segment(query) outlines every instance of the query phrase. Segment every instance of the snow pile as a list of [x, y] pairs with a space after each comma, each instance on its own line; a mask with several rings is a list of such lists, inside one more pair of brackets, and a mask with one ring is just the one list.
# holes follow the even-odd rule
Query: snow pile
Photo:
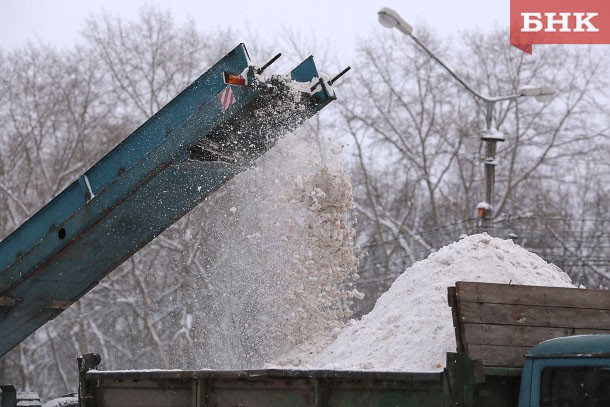
[[545, 286], [572, 287], [570, 278], [556, 266], [547, 263], [536, 255], [516, 245], [512, 241], [493, 238], [486, 234], [478, 234], [463, 239], [447, 246], [407, 269], [378, 300], [373, 310], [358, 321], [345, 328], [331, 345], [308, 361], [306, 354], [302, 359], [307, 365], [331, 369], [402, 371], [437, 371], [444, 367], [446, 352], [456, 350], [451, 310], [447, 303], [447, 287], [454, 285], [456, 281], [464, 281], [519, 284]]

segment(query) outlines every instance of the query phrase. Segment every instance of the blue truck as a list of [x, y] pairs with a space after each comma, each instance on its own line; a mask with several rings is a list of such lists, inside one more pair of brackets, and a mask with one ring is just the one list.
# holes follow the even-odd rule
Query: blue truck
[[[265, 76], [265, 70], [276, 58], [260, 66], [253, 65], [244, 44], [240, 44], [4, 240], [0, 244], [0, 357], [84, 295], [110, 272], [235, 175], [251, 165], [283, 136], [336, 99], [333, 84], [347, 69], [330, 79], [321, 78], [311, 56], [285, 76]], [[457, 350], [448, 354], [445, 370], [436, 373], [315, 370], [186, 371], [99, 371], [100, 357], [92, 353], [78, 358], [80, 379], [78, 395], [49, 402], [47, 406], [116, 407], [229, 406], [233, 407], [274, 406], [601, 406], [610, 405], [607, 398], [610, 357], [610, 297], [606, 291], [459, 282], [448, 290], [456, 330]], [[13, 385], [1, 385], [1, 407], [15, 407], [19, 402]], [[35, 399], [25, 403], [34, 407]]]

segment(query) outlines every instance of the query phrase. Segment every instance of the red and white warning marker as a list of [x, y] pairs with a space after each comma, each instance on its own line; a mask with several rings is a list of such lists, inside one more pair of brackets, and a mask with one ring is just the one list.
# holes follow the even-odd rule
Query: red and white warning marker
[[219, 93], [219, 97], [221, 104], [221, 106], [224, 113], [228, 108], [232, 106], [235, 101], [235, 96], [231, 88], [231, 86], [227, 86], [224, 90]]

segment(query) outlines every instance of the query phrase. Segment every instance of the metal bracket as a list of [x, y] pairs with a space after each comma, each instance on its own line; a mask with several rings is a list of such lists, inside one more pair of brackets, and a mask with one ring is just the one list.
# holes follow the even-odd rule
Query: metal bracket
[[100, 364], [101, 360], [101, 355], [93, 353], [89, 353], [79, 356], [77, 359], [78, 363], [79, 375], [79, 392], [78, 390], [79, 404], [82, 406], [87, 407], [92, 405], [93, 395], [89, 389], [86, 378], [86, 373], [90, 370], [94, 369]]
[[257, 75], [258, 74], [261, 74], [265, 70], [273, 63], [283, 55], [280, 53], [279, 53], [272, 58], [266, 63], [262, 66], [256, 70]]
[[96, 196], [93, 192], [88, 178], [87, 175], [83, 175], [83, 176], [78, 178], [78, 182], [81, 188], [84, 192], [85, 198], [85, 202], [88, 202]]

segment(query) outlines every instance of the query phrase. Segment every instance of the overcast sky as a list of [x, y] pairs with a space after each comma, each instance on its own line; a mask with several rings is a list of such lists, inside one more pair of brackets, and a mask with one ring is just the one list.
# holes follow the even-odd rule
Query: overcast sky
[[85, 17], [98, 14], [103, 10], [118, 14], [128, 19], [135, 18], [140, 7], [145, 4], [153, 4], [170, 11], [179, 23], [189, 16], [194, 19], [199, 28], [219, 26], [231, 26], [238, 32], [247, 22], [253, 31], [269, 38], [285, 26], [308, 35], [314, 32], [317, 37], [333, 42], [337, 49], [352, 50], [358, 36], [369, 33], [371, 29], [383, 29], [377, 22], [377, 11], [384, 6], [391, 7], [400, 13], [404, 19], [412, 23], [423, 22], [444, 36], [473, 27], [489, 31], [496, 25], [509, 27], [509, 0], [425, 0], [411, 1], [389, 0], [325, 0], [279, 1], [228, 0], [220, 1], [191, 0], [0, 0], [0, 47], [7, 48], [23, 45], [27, 41], [40, 41], [59, 47], [69, 46], [75, 43], [83, 26]]

